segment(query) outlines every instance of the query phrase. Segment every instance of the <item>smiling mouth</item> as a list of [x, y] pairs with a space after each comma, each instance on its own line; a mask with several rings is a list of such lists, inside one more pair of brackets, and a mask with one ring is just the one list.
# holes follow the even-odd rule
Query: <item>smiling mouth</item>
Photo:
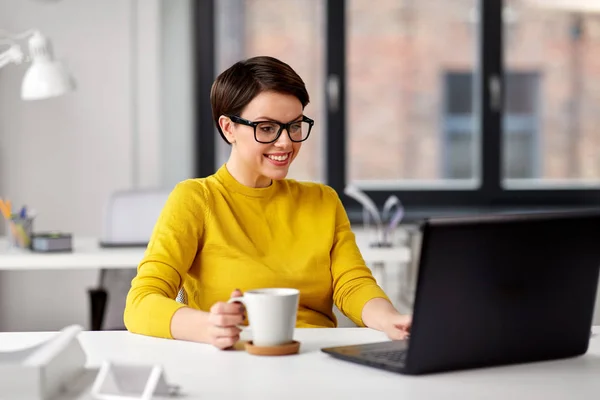
[[266, 157], [274, 161], [281, 162], [287, 161], [289, 158], [290, 157], [290, 153], [286, 153], [288, 154], [281, 155], [277, 155], [265, 154], [265, 158]]

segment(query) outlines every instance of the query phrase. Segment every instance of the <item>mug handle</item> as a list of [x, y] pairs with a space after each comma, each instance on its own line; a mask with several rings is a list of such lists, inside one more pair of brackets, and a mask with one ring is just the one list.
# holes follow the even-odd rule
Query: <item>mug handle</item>
[[[231, 303], [238, 302], [244, 304], [244, 306], [246, 305], [244, 296], [239, 296], [241, 297], [233, 297], [228, 300], [227, 303]], [[249, 328], [249, 326], [240, 325], [236, 326], [243, 331], [244, 330]]]

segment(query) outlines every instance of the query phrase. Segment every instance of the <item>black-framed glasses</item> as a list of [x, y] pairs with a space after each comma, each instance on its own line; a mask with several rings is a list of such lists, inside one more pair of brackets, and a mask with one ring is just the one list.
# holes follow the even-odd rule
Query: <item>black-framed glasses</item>
[[292, 142], [303, 142], [308, 138], [314, 124], [313, 120], [303, 115], [301, 119], [287, 123], [283, 123], [276, 121], [250, 121], [240, 117], [232, 115], [227, 115], [233, 122], [252, 127], [254, 130], [254, 137], [257, 142], [264, 144], [272, 143], [278, 140], [284, 129], [288, 132], [288, 136]]

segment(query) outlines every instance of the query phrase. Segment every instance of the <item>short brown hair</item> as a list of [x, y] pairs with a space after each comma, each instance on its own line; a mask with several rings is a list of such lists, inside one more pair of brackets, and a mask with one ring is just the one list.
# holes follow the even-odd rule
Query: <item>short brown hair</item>
[[245, 107], [259, 94], [266, 91], [271, 91], [296, 96], [304, 108], [309, 102], [309, 96], [304, 83], [300, 76], [287, 64], [275, 58], [267, 56], [259, 56], [237, 62], [218, 76], [212, 86], [210, 96], [213, 119], [222, 138], [229, 144], [219, 125], [219, 119], [221, 115], [234, 115], [239, 116]]

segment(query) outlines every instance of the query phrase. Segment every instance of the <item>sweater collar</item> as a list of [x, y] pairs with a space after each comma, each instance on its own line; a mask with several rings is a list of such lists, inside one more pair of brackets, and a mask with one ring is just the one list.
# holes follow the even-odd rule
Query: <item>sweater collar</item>
[[276, 190], [277, 182], [276, 180], [272, 180], [272, 182], [270, 186], [262, 188], [257, 188], [246, 186], [237, 181], [231, 174], [227, 168], [225, 163], [217, 170], [216, 175], [217, 179], [225, 186], [225, 188], [234, 192], [250, 197], [265, 197], [269, 196]]

